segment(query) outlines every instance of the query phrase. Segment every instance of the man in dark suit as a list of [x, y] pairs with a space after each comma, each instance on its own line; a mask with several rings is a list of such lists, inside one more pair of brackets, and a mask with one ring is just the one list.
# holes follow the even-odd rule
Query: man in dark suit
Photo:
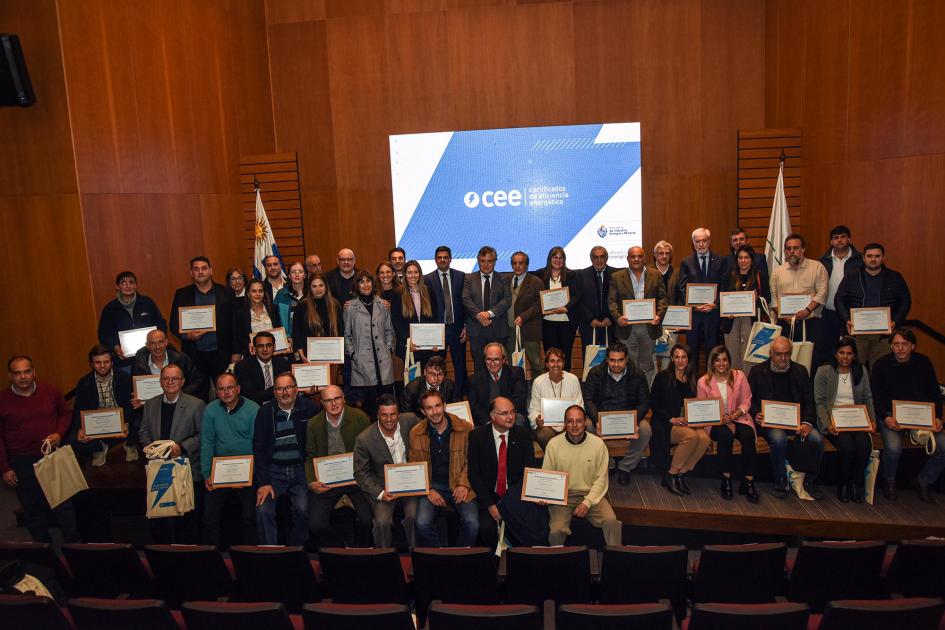
[[542, 281], [535, 275], [528, 273], [529, 258], [526, 253], [519, 251], [512, 255], [511, 260], [513, 273], [507, 277], [512, 297], [512, 304], [508, 311], [508, 323], [511, 331], [506, 344], [507, 355], [511, 356], [516, 346], [515, 328], [520, 326], [520, 338], [533, 379], [541, 374], [543, 370], [540, 352], [540, 345], [542, 337], [542, 317], [540, 301], [540, 293], [543, 288]]
[[[203, 255], [191, 259], [190, 266], [193, 284], [177, 289], [174, 296], [170, 316], [170, 330], [181, 339], [181, 350], [195, 362], [199, 371], [213, 382], [219, 374], [224, 372], [231, 361], [232, 327], [233, 318], [232, 305], [228, 292], [224, 286], [214, 282], [212, 278], [213, 271], [209, 259]], [[189, 306], [214, 306], [216, 330], [203, 332], [181, 332], [179, 308]], [[206, 400], [210, 395], [209, 388], [202, 396]]]
[[126, 461], [137, 461], [138, 457], [136, 432], [138, 428], [131, 405], [132, 386], [130, 376], [124, 371], [114, 369], [113, 357], [109, 348], [102, 344], [98, 344], [90, 350], [88, 355], [91, 371], [80, 379], [76, 385], [72, 426], [70, 433], [74, 438], [73, 446], [77, 454], [91, 454], [93, 466], [105, 466], [109, 443], [118, 443], [123, 439], [89, 439], [82, 428], [81, 412], [101, 409], [122, 408], [126, 427], [130, 427], [126, 444]]
[[356, 295], [357, 289], [354, 284], [354, 275], [357, 270], [355, 253], [350, 249], [345, 248], [340, 250], [337, 255], [337, 267], [329, 271], [325, 274], [326, 282], [332, 294], [338, 301], [342, 305]]
[[484, 245], [478, 252], [479, 271], [466, 275], [464, 280], [462, 302], [466, 312], [466, 327], [471, 346], [475, 370], [478, 374], [485, 367], [483, 350], [486, 344], [495, 341], [505, 345], [509, 332], [506, 314], [511, 304], [511, 292], [509, 286], [503, 278], [494, 271], [497, 256], [495, 248]]
[[419, 414], [419, 399], [423, 392], [429, 389], [440, 390], [447, 404], [455, 402], [459, 399], [459, 391], [455, 386], [453, 381], [446, 377], [446, 364], [442, 357], [434, 355], [424, 365], [421, 378], [415, 379], [406, 385], [401, 400], [401, 407], [404, 412]]
[[532, 528], [518, 531], [509, 531], [519, 523], [523, 512], [527, 514], [537, 505], [522, 502], [520, 498], [522, 478], [526, 467], [537, 467], [531, 433], [527, 428], [515, 425], [515, 407], [510, 399], [498, 396], [492, 402], [490, 412], [490, 423], [479, 427], [470, 435], [468, 446], [468, 473], [471, 486], [476, 493], [479, 511], [479, 534], [481, 541], [491, 548], [495, 548], [498, 542], [498, 525], [501, 520], [506, 520], [506, 535], [518, 539], [520, 533], [524, 538]]
[[577, 272], [580, 289], [580, 299], [577, 305], [577, 315], [582, 347], [582, 358], [588, 344], [605, 345], [605, 334], [613, 341], [613, 321], [608, 306], [608, 298], [612, 275], [617, 269], [608, 264], [608, 252], [604, 246], [596, 246], [590, 251], [591, 266]]
[[688, 283], [714, 284], [716, 288], [716, 300], [710, 304], [693, 305], [692, 329], [687, 333], [686, 338], [692, 352], [692, 361], [698, 370], [700, 350], [704, 349], [707, 356], [710, 349], [719, 343], [720, 319], [718, 308], [718, 297], [719, 287], [722, 277], [722, 259], [710, 250], [711, 242], [711, 234], [709, 230], [701, 227], [693, 230], [692, 239], [694, 254], [681, 261], [680, 270], [679, 289], [685, 301]]
[[378, 397], [378, 422], [372, 424], [357, 436], [353, 450], [354, 475], [359, 487], [369, 498], [373, 511], [373, 524], [372, 531], [375, 548], [392, 547], [392, 534], [391, 527], [395, 506], [399, 504], [403, 507], [404, 518], [402, 524], [410, 549], [414, 546], [414, 527], [417, 497], [397, 497], [385, 491], [384, 465], [406, 463], [410, 431], [418, 421], [416, 416], [400, 416], [396, 400], [389, 393]]
[[284, 356], [274, 356], [275, 339], [272, 333], [266, 332], [260, 332], [255, 335], [253, 339], [254, 354], [246, 357], [235, 365], [235, 374], [240, 387], [242, 396], [260, 405], [274, 398], [273, 386], [275, 379], [278, 375], [291, 370], [289, 362]]
[[[450, 268], [451, 260], [451, 249], [446, 246], [440, 246], [436, 249], [435, 256], [437, 270], [430, 273], [425, 276], [429, 291], [435, 300], [437, 312], [442, 313], [445, 326], [445, 340], [453, 365], [457, 390], [461, 392], [465, 391], [467, 380], [466, 357], [466, 347], [467, 333], [462, 299], [465, 273]], [[446, 358], [446, 349], [440, 351], [440, 356]]]
[[468, 399], [475, 424], [480, 425], [488, 423], [490, 419], [489, 409], [491, 400], [499, 396], [510, 398], [518, 414], [522, 414], [522, 424], [527, 413], [526, 400], [527, 393], [523, 369], [507, 365], [507, 358], [504, 346], [497, 342], [492, 342], [484, 349], [486, 370], [477, 371], [470, 382], [468, 393]]
[[198, 543], [199, 522], [203, 509], [205, 486], [202, 482], [200, 455], [202, 417], [205, 409], [204, 401], [182, 392], [184, 381], [183, 373], [179, 366], [169, 364], [161, 370], [161, 384], [163, 395], [154, 397], [145, 403], [139, 435], [141, 444], [146, 445], [158, 440], [172, 440], [174, 444], [170, 452], [170, 457], [187, 457], [190, 462], [194, 494], [194, 510], [180, 516], [150, 519], [149, 524], [154, 542], [160, 544], [194, 544]]
[[[747, 235], [743, 229], [739, 228], [735, 228], [730, 233], [730, 254], [724, 257], [723, 261], [721, 277], [724, 285], [733, 270], [737, 269], [736, 256], [737, 249], [742, 246], [749, 245]], [[761, 272], [766, 278], [768, 274], [767, 260], [763, 252], [755, 252], [752, 257], [754, 266], [756, 270]]]

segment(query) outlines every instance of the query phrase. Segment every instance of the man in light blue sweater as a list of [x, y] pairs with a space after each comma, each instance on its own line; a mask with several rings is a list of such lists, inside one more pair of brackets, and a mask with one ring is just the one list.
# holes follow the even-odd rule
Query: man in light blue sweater
[[241, 506], [242, 544], [256, 544], [255, 490], [251, 485], [243, 487], [215, 487], [212, 482], [212, 464], [214, 457], [243, 456], [254, 454], [252, 444], [255, 420], [259, 407], [256, 403], [240, 395], [240, 387], [235, 376], [230, 373], [223, 373], [217, 379], [215, 385], [217, 400], [207, 405], [203, 416], [201, 438], [201, 468], [207, 492], [205, 497], [202, 540], [204, 544], [219, 545], [222, 515], [230, 496], [236, 496]]

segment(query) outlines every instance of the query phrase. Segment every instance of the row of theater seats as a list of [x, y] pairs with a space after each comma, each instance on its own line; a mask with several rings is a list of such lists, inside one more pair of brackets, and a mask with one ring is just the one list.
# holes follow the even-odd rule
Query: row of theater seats
[[170, 609], [179, 609], [184, 602], [203, 601], [279, 602], [291, 613], [299, 613], [305, 604], [328, 600], [336, 604], [412, 604], [422, 626], [432, 601], [469, 605], [521, 604], [541, 607], [547, 599], [560, 605], [597, 603], [611, 605], [668, 601], [677, 620], [686, 618], [689, 603], [736, 604], [769, 604], [784, 599], [804, 604], [818, 614], [832, 601], [852, 599], [879, 600], [894, 597], [945, 597], [945, 540], [914, 540], [902, 542], [891, 552], [882, 541], [804, 542], [790, 559], [783, 543], [705, 546], [694, 563], [684, 546], [646, 547], [607, 547], [601, 555], [584, 547], [516, 548], [507, 551], [497, 568], [496, 557], [484, 548], [415, 549], [410, 556], [399, 556], [393, 549], [323, 549], [314, 561], [299, 547], [232, 547], [226, 556], [207, 546], [147, 546], [143, 556], [129, 545], [113, 544], [64, 545], [62, 560], [46, 545], [35, 543], [0, 543], [0, 562], [12, 560], [49, 569], [68, 596], [106, 598], [161, 598]]
[[282, 603], [186, 602], [179, 611], [171, 611], [159, 600], [114, 600], [91, 598], [72, 598], [62, 610], [51, 599], [26, 595], [0, 595], [0, 616], [7, 630], [99, 630], [106, 628], [145, 630], [236, 630], [258, 628], [273, 630], [445, 630], [679, 630], [850, 630], [936, 630], [944, 625], [945, 600], [941, 598], [916, 598], [885, 600], [845, 600], [828, 603], [824, 614], [812, 614], [807, 604], [789, 602], [765, 604], [694, 604], [692, 615], [678, 624], [669, 601], [644, 604], [608, 605], [582, 604], [558, 605], [547, 599], [542, 609], [532, 605], [472, 605], [432, 603], [426, 624], [418, 625], [405, 604], [306, 604], [299, 615], [290, 615]]

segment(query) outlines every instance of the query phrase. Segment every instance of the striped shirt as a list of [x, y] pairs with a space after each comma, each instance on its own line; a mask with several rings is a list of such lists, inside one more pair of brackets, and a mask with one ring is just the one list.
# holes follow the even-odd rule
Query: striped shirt
[[280, 465], [287, 465], [300, 464], [303, 459], [299, 448], [295, 429], [291, 417], [292, 410], [286, 411], [277, 406], [275, 413], [275, 440], [272, 458], [273, 463]]

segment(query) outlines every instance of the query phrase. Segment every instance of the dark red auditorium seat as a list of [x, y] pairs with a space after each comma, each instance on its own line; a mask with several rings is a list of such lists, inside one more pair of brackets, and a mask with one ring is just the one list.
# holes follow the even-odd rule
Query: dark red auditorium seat
[[[766, 543], [760, 544], [726, 545], [706, 545], [702, 550], [693, 581], [693, 601], [710, 603], [770, 603], [776, 601], [776, 597], [786, 595], [785, 563], [787, 548], [784, 543]], [[741, 576], [734, 580], [732, 576]]]
[[147, 545], [145, 549], [145, 555], [154, 576], [154, 583], [158, 594], [172, 609], [178, 609], [183, 601], [212, 601], [232, 595], [232, 579], [220, 553], [214, 546], [182, 545]]
[[316, 602], [322, 599], [313, 567], [305, 551], [300, 547], [232, 546], [229, 551], [237, 579], [237, 590], [241, 599], [250, 602], [282, 602], [291, 613], [299, 612], [303, 604]]
[[[683, 630], [806, 630], [810, 611], [809, 607], [804, 603], [784, 602], [780, 603], [754, 604], [698, 603], [693, 606], [692, 614], [683, 625]], [[748, 575], [743, 579], [751, 579]]]
[[301, 611], [305, 629], [310, 630], [415, 630], [413, 619], [407, 606], [402, 604], [340, 604], [324, 603], [306, 604]]
[[430, 605], [428, 620], [429, 630], [540, 630], [542, 626], [542, 617], [538, 606], [519, 604], [484, 606], [477, 605], [447, 604], [435, 602]]
[[322, 548], [317, 552], [324, 582], [323, 586], [327, 596], [337, 603], [359, 604], [378, 603], [391, 603], [408, 604], [410, 599], [400, 558], [394, 548]]
[[579, 604], [562, 605], [558, 608], [556, 630], [673, 630], [675, 626], [674, 612], [668, 600], [658, 603], [603, 605]]
[[181, 630], [170, 611], [161, 600], [151, 599], [112, 599], [90, 598], [74, 598], [69, 600], [68, 605], [73, 620], [78, 630], [101, 630], [111, 628], [124, 628], [138, 630]]
[[799, 547], [790, 577], [788, 595], [790, 601], [807, 603], [815, 613], [822, 611], [828, 601], [844, 599], [875, 599], [883, 594], [883, 583], [880, 575], [887, 544], [881, 541], [823, 542], [813, 542], [803, 541]]
[[188, 602], [183, 604], [181, 610], [188, 630], [255, 630], [259, 629], [272, 630], [293, 630], [293, 625], [284, 605], [280, 603], [241, 603], [219, 602]]
[[669, 600], [679, 621], [686, 615], [686, 594], [688, 551], [684, 545], [670, 546], [607, 546], [603, 552], [601, 568], [599, 601], [603, 604], [653, 603], [665, 599]]
[[889, 600], [841, 600], [828, 602], [818, 630], [934, 630], [938, 628], [945, 611], [945, 603], [942, 598], [906, 598]]
[[483, 547], [455, 548], [415, 548], [412, 552], [412, 561], [414, 576], [415, 604], [419, 626], [425, 623], [427, 610], [434, 599], [445, 603], [472, 604], [499, 604], [497, 578], [497, 558], [490, 549]]
[[903, 540], [898, 546], [887, 573], [887, 583], [888, 591], [910, 597], [945, 597], [945, 540]]
[[528, 604], [540, 607], [545, 600], [554, 600], [556, 604], [589, 603], [591, 584], [589, 553], [586, 546], [574, 547], [517, 547], [506, 550], [506, 581], [509, 603]]
[[49, 598], [30, 595], [12, 595], [0, 594], [0, 626], [5, 630], [73, 630], [73, 626], [58, 605]]
[[114, 598], [120, 595], [126, 595], [132, 598], [145, 598], [153, 596], [154, 592], [150, 574], [142, 563], [137, 551], [129, 544], [98, 543], [90, 544], [76, 544], [63, 544], [62, 552], [67, 561], [74, 579], [73, 590], [76, 595], [82, 597]]

